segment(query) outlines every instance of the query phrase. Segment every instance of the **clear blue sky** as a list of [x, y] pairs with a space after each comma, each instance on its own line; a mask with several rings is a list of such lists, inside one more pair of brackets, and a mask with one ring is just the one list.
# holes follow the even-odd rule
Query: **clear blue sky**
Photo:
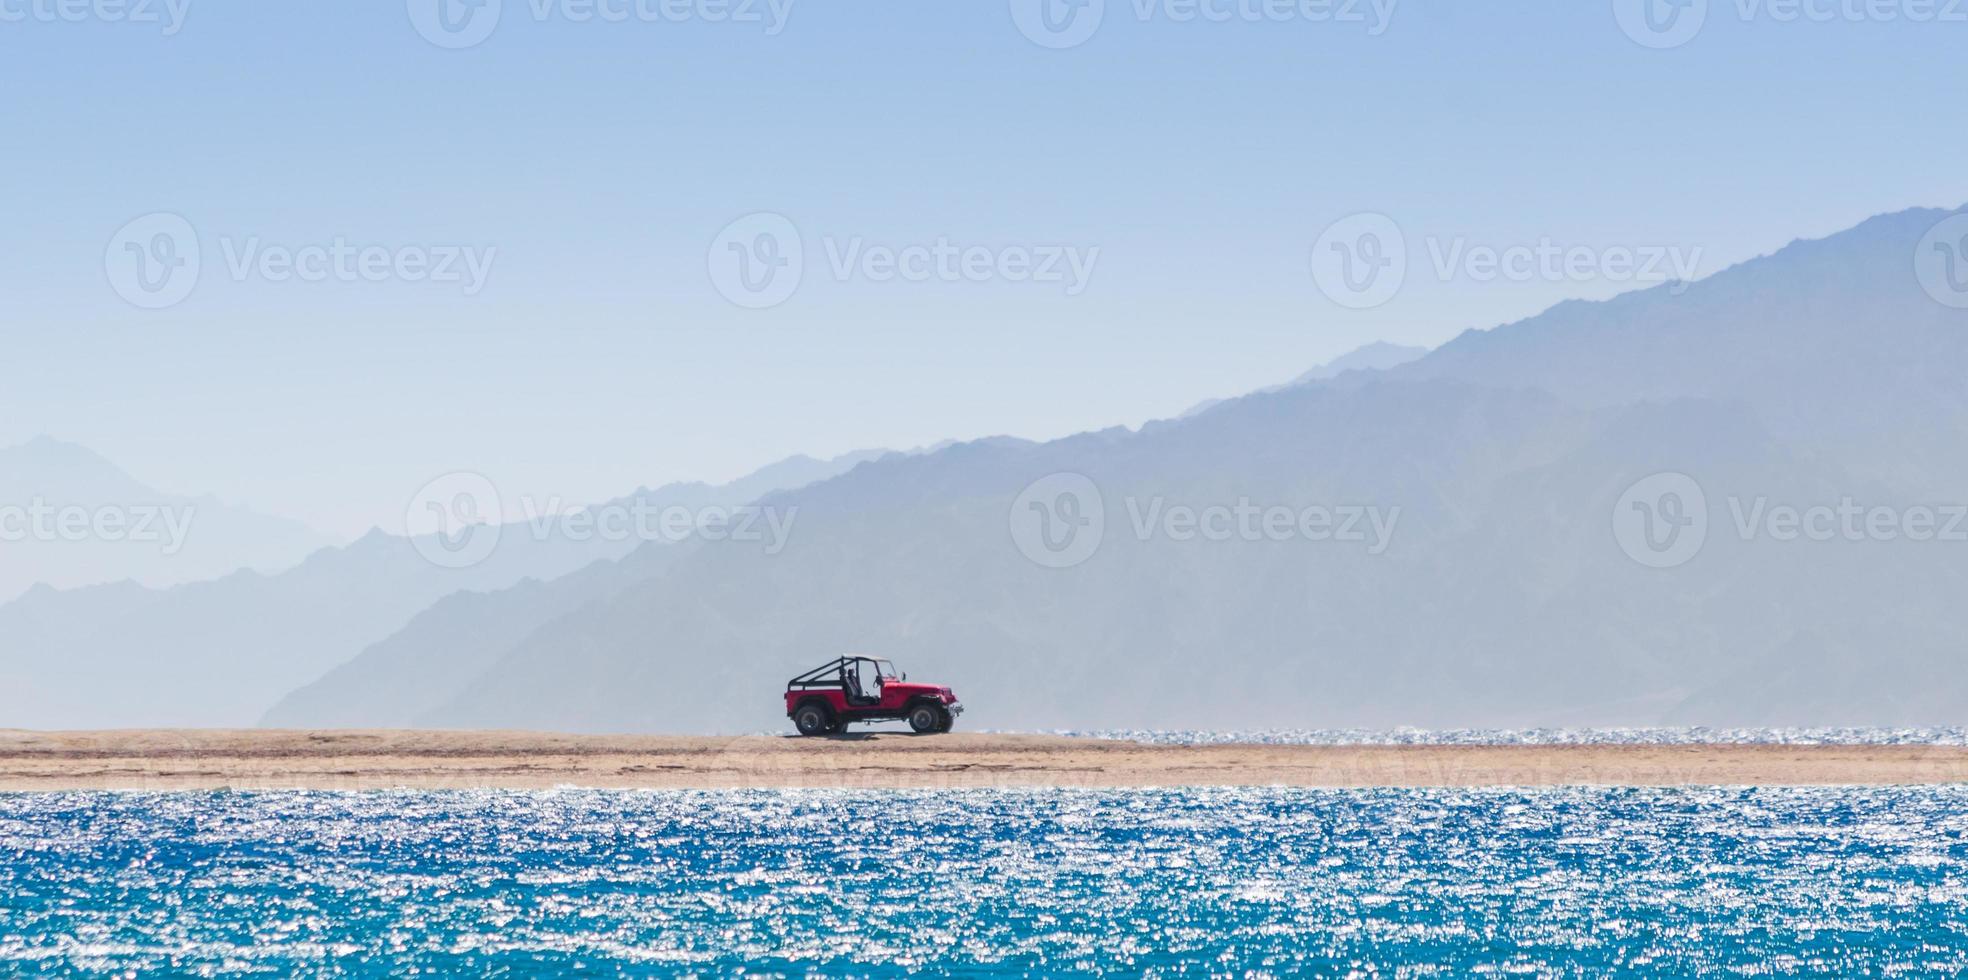
[[[167, 491], [216, 493], [344, 535], [395, 522], [420, 483], [453, 468], [483, 470], [508, 491], [597, 500], [674, 478], [730, 478], [779, 457], [1004, 433], [1039, 438], [1173, 414], [1199, 400], [1264, 386], [1375, 339], [1425, 344], [1626, 286], [1608, 281], [1485, 282], [1434, 275], [1423, 241], [1701, 248], [1701, 274], [1887, 210], [1968, 202], [1968, 135], [1960, 97], [1968, 24], [1744, 22], [1729, 0], [1687, 45], [1656, 51], [1627, 38], [1607, 2], [1401, 3], [1379, 37], [1362, 24], [1139, 21], [1134, 0], [1109, 0], [1099, 30], [1080, 47], [1049, 51], [1020, 34], [1005, 0], [884, 4], [799, 0], [776, 37], [757, 24], [535, 21], [529, 0], [507, 0], [497, 30], [479, 46], [447, 51], [419, 36], [402, 0], [355, 4], [195, 0], [174, 37], [155, 24], [47, 21], [22, 0], [3, 0], [27, 19], [0, 22], [0, 197], [1, 444], [45, 433], [86, 444]], [[358, 245], [497, 247], [481, 293], [433, 283], [233, 281], [220, 243], [326, 244], [340, 236]], [[1084, 293], [1036, 283], [834, 281], [825, 241], [1100, 248]], [[1335, 220], [1365, 210], [1396, 218], [1414, 252], [1407, 286], [1385, 306], [1352, 311], [1322, 296], [1308, 268], [1312, 242]], [[160, 210], [184, 215], [199, 233], [205, 268], [190, 299], [160, 312], [134, 308], [109, 288], [104, 251], [125, 222]], [[808, 251], [801, 290], [775, 309], [742, 310], [713, 288], [706, 255], [728, 222], [764, 210], [793, 219]]]

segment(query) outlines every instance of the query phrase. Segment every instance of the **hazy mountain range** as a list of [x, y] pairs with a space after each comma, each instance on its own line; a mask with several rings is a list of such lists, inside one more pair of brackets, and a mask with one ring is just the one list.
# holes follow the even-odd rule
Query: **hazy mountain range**
[[[624, 562], [599, 565], [554, 583], [528, 582], [500, 593], [455, 595], [420, 616], [404, 630], [281, 701], [262, 722], [279, 727], [389, 727], [474, 725], [480, 716], [471, 703], [476, 694], [460, 697], [460, 683], [506, 657], [523, 659], [534, 634], [552, 629], [578, 629], [581, 616], [597, 613], [606, 602], [655, 579], [685, 554], [704, 550], [697, 548], [643, 549]], [[1293, 385], [1354, 370], [1372, 370], [1375, 363], [1397, 363], [1425, 350], [1376, 345], [1312, 370]], [[767, 498], [766, 502], [801, 514], [801, 522], [813, 514], [807, 501], [798, 497]], [[578, 720], [579, 706], [552, 723], [561, 728], [608, 728], [607, 722]], [[945, 444], [918, 455], [935, 458], [963, 451]], [[722, 550], [742, 551], [773, 560], [759, 549], [730, 546]], [[669, 630], [659, 627], [646, 639], [656, 643]]]
[[[593, 730], [742, 730], [777, 726], [775, 691], [799, 666], [845, 650], [875, 650], [955, 687], [976, 707], [966, 721], [991, 727], [1953, 723], [1968, 709], [1968, 684], [1958, 669], [1968, 636], [1960, 606], [1968, 543], [1810, 540], [1738, 534], [1731, 507], [1834, 505], [1846, 497], [1898, 508], [1968, 499], [1951, 454], [1967, 434], [1968, 313], [1936, 304], [1913, 277], [1914, 246], [1943, 213], [1907, 212], [1746, 264], [1686, 288], [1662, 286], [1601, 303], [1568, 303], [1530, 320], [1468, 335], [1412, 363], [1254, 394], [1179, 420], [1037, 444], [1001, 438], [873, 464], [770, 501], [801, 510], [799, 534], [781, 555], [734, 547], [697, 547], [660, 571], [559, 614], [475, 671], [460, 671], [418, 723]], [[1370, 506], [1401, 515], [1389, 548], [1306, 540], [1212, 541], [1134, 532], [1137, 513], [1155, 505], [1232, 506], [1246, 500], [1261, 506]], [[1614, 537], [1614, 515], [1625, 489], [1657, 472], [1688, 473], [1706, 490], [1711, 520], [1707, 545], [1687, 565], [1659, 570], [1633, 560]], [[1085, 562], [1059, 570], [1028, 560], [1007, 521], [1026, 486], [1060, 471], [1089, 477], [1105, 505], [1105, 539]]]
[[[331, 542], [327, 537], [297, 522], [260, 514], [210, 497], [190, 497], [165, 493], [144, 485], [89, 449], [44, 437], [22, 445], [0, 449], [0, 506], [10, 510], [0, 521], [0, 602], [10, 601], [37, 584], [63, 588], [131, 581], [145, 586], [160, 587], [214, 578], [245, 568], [268, 572], [289, 567]], [[107, 509], [117, 512], [116, 522], [96, 534], [98, 515]], [[87, 523], [87, 532], [65, 531]]]
[[[693, 543], [647, 543], [558, 579], [529, 578], [503, 590], [455, 592], [415, 617], [405, 626], [317, 680], [285, 696], [266, 713], [263, 724], [287, 727], [413, 727], [448, 697], [458, 682], [543, 625], [658, 574]], [[887, 454], [883, 451], [865, 451], [823, 461], [801, 456], [776, 463], [726, 486], [682, 485], [657, 492], [642, 489], [628, 500], [660, 499], [666, 507], [680, 504], [695, 507], [753, 502], [773, 491], [815, 483]]]
[[[216, 579], [157, 590], [129, 583], [68, 590], [38, 587], [0, 609], [0, 716], [9, 727], [250, 726], [279, 698], [406, 626], [415, 615], [454, 593], [501, 590], [529, 580], [553, 580], [599, 562], [622, 560], [642, 542], [592, 533], [568, 533], [564, 517], [537, 526], [523, 522], [505, 527], [491, 556], [479, 564], [457, 569], [432, 562], [411, 539], [374, 532], [347, 546], [322, 549], [291, 568], [271, 574], [244, 570]], [[684, 483], [643, 490], [590, 510], [620, 510], [639, 505], [652, 511], [738, 505], [767, 492], [834, 476], [883, 453], [877, 450], [824, 461], [797, 456], [726, 486]]]
[[[1295, 386], [1317, 381], [1329, 380], [1351, 371], [1384, 371], [1416, 360], [1429, 353], [1428, 348], [1379, 342], [1375, 342], [1355, 350], [1334, 360], [1306, 371], [1287, 383], [1262, 389], [1252, 394], [1270, 394]], [[1187, 419], [1224, 403], [1225, 399], [1209, 399], [1191, 408], [1180, 417]]]
[[[1041, 443], [994, 439], [812, 467], [726, 492], [799, 517], [784, 545], [701, 540], [615, 552], [523, 547], [464, 573], [426, 576], [402, 541], [360, 541], [274, 578], [247, 575], [161, 592], [130, 586], [30, 594], [0, 610], [8, 716], [27, 724], [218, 723], [267, 706], [266, 724], [526, 727], [586, 731], [741, 731], [780, 727], [777, 692], [791, 673], [846, 650], [890, 655], [918, 678], [950, 682], [971, 706], [965, 725], [996, 727], [1267, 727], [1708, 724], [1954, 724], [1966, 713], [1968, 541], [1784, 534], [1781, 510], [1853, 505], [1896, 515], [1968, 505], [1968, 312], [1935, 301], [1915, 276], [1916, 245], [1948, 213], [1910, 210], [1746, 263], [1704, 280], [1560, 306], [1525, 321], [1468, 333], [1424, 356], [1383, 349], [1365, 369], [1331, 371], [1161, 422]], [[1705, 498], [1706, 542], [1682, 563], [1652, 568], [1616, 529], [1635, 503], [1623, 496], [1663, 474], [1693, 481]], [[1642, 500], [1672, 541], [1693, 526], [1679, 497]], [[1332, 539], [1347, 514], [1360, 540]]]

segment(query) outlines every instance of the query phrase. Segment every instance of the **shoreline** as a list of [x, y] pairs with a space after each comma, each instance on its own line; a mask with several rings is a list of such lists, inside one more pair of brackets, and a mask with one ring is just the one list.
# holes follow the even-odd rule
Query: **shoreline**
[[0, 731], [0, 792], [257, 790], [838, 788], [845, 789], [1251, 787], [1358, 788], [1616, 786], [1876, 786], [1968, 783], [1968, 746], [1719, 744], [1653, 745], [1165, 745], [1048, 735], [862, 733], [820, 740], [777, 736], [591, 736], [504, 731], [125, 730], [85, 732]]

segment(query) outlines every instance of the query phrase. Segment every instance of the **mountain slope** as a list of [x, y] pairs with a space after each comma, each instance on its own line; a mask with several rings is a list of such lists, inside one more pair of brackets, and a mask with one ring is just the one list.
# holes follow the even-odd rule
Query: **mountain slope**
[[455, 692], [463, 681], [483, 670], [485, 661], [545, 624], [659, 573], [676, 553], [676, 546], [644, 545], [620, 560], [604, 560], [550, 582], [528, 579], [506, 589], [489, 592], [465, 591], [446, 596], [411, 620], [404, 628], [371, 646], [317, 680], [285, 695], [259, 722], [268, 727], [330, 729], [409, 727]]
[[[1821, 541], [1735, 526], [1735, 508], [1834, 506], [1847, 499], [1897, 510], [1968, 498], [1944, 449], [1963, 445], [1968, 314], [1933, 303], [1910, 274], [1912, 248], [1939, 212], [1893, 216], [1726, 271], [1685, 291], [1651, 290], [1596, 304], [1568, 303], [1529, 321], [1470, 336], [1407, 366], [1245, 397], [1192, 418], [1038, 444], [989, 439], [916, 459], [890, 459], [774, 500], [801, 508], [800, 535], [778, 556], [738, 547], [699, 547], [661, 575], [546, 625], [424, 720], [427, 724], [650, 731], [747, 730], [778, 725], [777, 688], [796, 669], [848, 649], [876, 651], [957, 688], [973, 706], [965, 722], [990, 727], [1198, 727], [1602, 724], [1938, 724], [1968, 713], [1963, 544], [1879, 538]], [[1162, 522], [1139, 534], [1136, 520], [1178, 506], [1230, 509], [1358, 504], [1401, 514], [1386, 551], [1299, 536], [1212, 541]], [[1623, 492], [1665, 471], [1693, 476], [1708, 496], [1708, 544], [1686, 565], [1656, 570], [1629, 558], [1613, 531]], [[1105, 509], [1103, 543], [1083, 564], [1051, 569], [1026, 558], [1010, 530], [1034, 481], [1064, 471], [1090, 478]], [[1087, 518], [1051, 502], [1050, 516]]]
[[1779, 437], [1833, 453], [1859, 470], [1933, 493], [1960, 494], [1968, 484], [1968, 458], [1959, 452], [1960, 434], [1968, 424], [1968, 386], [1960, 381], [1968, 356], [1967, 312], [1938, 302], [1921, 287], [1914, 262], [1924, 236], [1953, 212], [1919, 209], [1873, 218], [1851, 230], [1822, 240], [1802, 241], [1699, 282], [1655, 287], [1597, 303], [1569, 302], [1528, 320], [1490, 331], [1469, 331], [1422, 360], [1392, 370], [1401, 378], [1448, 378], [1501, 387], [1536, 387], [1580, 406], [1611, 406], [1677, 398], [1732, 400], [1750, 406]]
[[[260, 720], [266, 726], [310, 728], [406, 727], [450, 698], [468, 682], [535, 631], [590, 604], [604, 601], [660, 573], [696, 543], [646, 544], [619, 560], [604, 561], [554, 581], [526, 580], [503, 590], [459, 592], [422, 612], [401, 629], [281, 699]], [[772, 492], [819, 482], [890, 454], [880, 450], [851, 453], [825, 461], [797, 455], [723, 487], [694, 484], [668, 487], [661, 496], [668, 502], [688, 501], [692, 507], [748, 503]]]
[[[34, 585], [70, 588], [129, 580], [153, 588], [217, 578], [244, 567], [268, 573], [290, 567], [329, 542], [326, 537], [297, 522], [262, 515], [212, 498], [166, 494], [141, 484], [105, 459], [82, 447], [42, 437], [16, 447], [0, 448], [0, 534], [0, 603], [9, 602]], [[64, 512], [85, 514], [90, 524], [84, 533], [63, 532]], [[97, 533], [94, 518], [104, 513], [110, 521]]]
[[[622, 560], [641, 542], [568, 531], [564, 522], [510, 524], [500, 535], [497, 548], [484, 562], [464, 568], [443, 568], [427, 560], [412, 540], [376, 532], [346, 547], [322, 550], [290, 570], [273, 575], [242, 571], [220, 579], [159, 590], [112, 586], [65, 591], [36, 589], [0, 609], [0, 677], [10, 682], [0, 690], [0, 724], [26, 728], [251, 726], [279, 699], [399, 630], [441, 598], [461, 592], [497, 592], [527, 580], [551, 581], [597, 562]], [[660, 512], [668, 508], [741, 504], [735, 494], [755, 494], [761, 482], [749, 479], [725, 488], [683, 483], [646, 491], [611, 504]], [[844, 472], [868, 456], [857, 454], [825, 463], [798, 461], [775, 470], [781, 479]]]
[[[1368, 372], [1389, 370], [1414, 361], [1428, 354], [1428, 348], [1376, 342], [1352, 351], [1334, 360], [1307, 370], [1290, 382], [1262, 389], [1252, 394], [1269, 394], [1294, 386], [1333, 379], [1352, 371]], [[1200, 414], [1224, 403], [1227, 399], [1210, 399], [1191, 408], [1179, 417], [1186, 418]]]

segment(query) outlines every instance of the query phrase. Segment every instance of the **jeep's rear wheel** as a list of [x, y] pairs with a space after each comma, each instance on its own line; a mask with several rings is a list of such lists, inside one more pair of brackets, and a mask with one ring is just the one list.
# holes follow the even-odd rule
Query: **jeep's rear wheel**
[[910, 710], [907, 719], [913, 731], [919, 734], [929, 734], [948, 730], [951, 720], [947, 712], [941, 706], [926, 703], [917, 705]]
[[818, 704], [805, 704], [796, 709], [792, 720], [801, 735], [810, 737], [826, 734], [834, 725], [829, 713]]

